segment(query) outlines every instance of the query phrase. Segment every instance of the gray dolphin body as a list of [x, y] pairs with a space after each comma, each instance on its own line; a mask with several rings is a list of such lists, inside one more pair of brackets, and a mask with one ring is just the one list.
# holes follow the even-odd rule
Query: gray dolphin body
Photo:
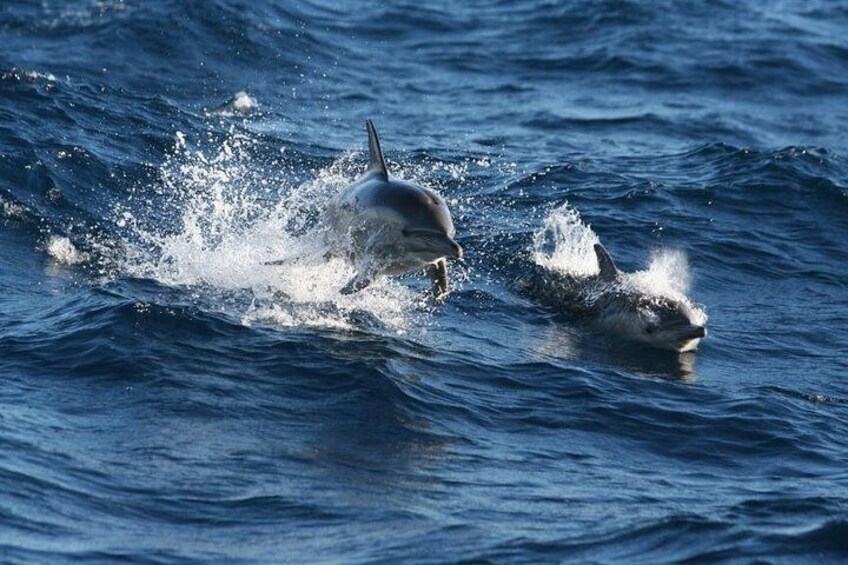
[[594, 248], [599, 266], [599, 274], [587, 276], [574, 276], [535, 265], [533, 275], [522, 281], [528, 289], [546, 302], [575, 314], [590, 318], [599, 327], [627, 339], [644, 343], [656, 347], [680, 352], [694, 350], [707, 332], [695, 309], [686, 298], [677, 299], [650, 294], [627, 282], [627, 274], [619, 271], [606, 249], [601, 244], [595, 244]]
[[454, 240], [455, 230], [450, 213], [443, 198], [431, 190], [412, 183], [391, 177], [387, 171], [376, 131], [371, 121], [367, 119], [370, 159], [368, 168], [362, 177], [342, 190], [326, 211], [328, 256], [340, 256], [348, 258], [356, 269], [356, 274], [341, 291], [344, 295], [354, 293], [368, 286], [375, 277], [382, 275], [400, 275], [427, 267], [436, 297], [444, 297], [448, 293], [447, 257], [462, 259], [462, 249]]

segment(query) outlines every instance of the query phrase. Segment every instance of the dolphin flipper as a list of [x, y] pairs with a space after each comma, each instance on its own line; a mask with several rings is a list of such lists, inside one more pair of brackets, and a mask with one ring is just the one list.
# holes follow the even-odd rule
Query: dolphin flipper
[[377, 133], [372, 121], [368, 118], [366, 125], [369, 141], [369, 165], [366, 173], [376, 172], [381, 176], [383, 180], [388, 180], [388, 174]]
[[448, 293], [447, 263], [445, 259], [440, 259], [427, 267], [428, 274], [432, 282], [432, 288], [434, 296], [438, 299], [445, 297]]
[[600, 271], [600, 280], [611, 281], [617, 278], [619, 271], [606, 249], [601, 244], [597, 243], [594, 246], [594, 250], [596, 254]]
[[343, 295], [349, 295], [358, 292], [371, 284], [371, 279], [368, 277], [357, 273], [339, 292]]

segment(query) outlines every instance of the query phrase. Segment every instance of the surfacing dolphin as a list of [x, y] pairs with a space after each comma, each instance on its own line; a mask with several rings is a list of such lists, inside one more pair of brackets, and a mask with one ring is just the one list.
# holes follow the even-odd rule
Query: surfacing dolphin
[[351, 294], [365, 288], [379, 275], [400, 275], [427, 267], [436, 297], [441, 298], [448, 294], [447, 257], [462, 259], [463, 250], [454, 240], [455, 230], [450, 213], [443, 198], [431, 190], [409, 182], [391, 177], [387, 170], [376, 131], [370, 119], [366, 123], [369, 140], [370, 161], [367, 169], [362, 177], [342, 190], [327, 209], [327, 256], [344, 256], [356, 267], [356, 274], [341, 290], [342, 294]]
[[675, 298], [649, 293], [627, 279], [629, 275], [619, 270], [605, 248], [595, 243], [594, 248], [599, 267], [599, 274], [584, 276], [572, 275], [535, 265], [534, 275], [522, 281], [528, 289], [546, 302], [577, 315], [589, 317], [599, 327], [624, 338], [648, 344], [655, 347], [681, 352], [695, 350], [707, 333], [702, 321], [703, 315], [696, 310], [686, 297]]

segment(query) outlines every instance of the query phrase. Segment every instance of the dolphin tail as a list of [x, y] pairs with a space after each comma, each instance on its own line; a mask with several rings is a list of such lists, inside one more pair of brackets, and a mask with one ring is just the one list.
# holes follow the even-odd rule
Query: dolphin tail
[[381, 149], [378, 135], [372, 121], [368, 118], [366, 125], [369, 141], [369, 150], [370, 158], [367, 172], [376, 172], [382, 176], [384, 180], [388, 180], [388, 174], [387, 170]]
[[619, 272], [614, 262], [609, 254], [606, 250], [599, 242], [594, 245], [594, 250], [596, 254], [600, 271], [600, 279], [610, 281], [615, 279]]

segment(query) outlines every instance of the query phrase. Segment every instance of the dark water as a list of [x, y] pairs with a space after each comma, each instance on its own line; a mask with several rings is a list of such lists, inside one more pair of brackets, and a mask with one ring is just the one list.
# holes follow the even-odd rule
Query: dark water
[[[848, 332], [848, 6], [843, 2], [468, 2], [260, 2], [13, 1], [0, 5], [0, 554], [3, 562], [364, 561], [661, 561], [692, 560], [840, 561], [848, 556]], [[440, 190], [450, 203], [469, 268], [454, 270], [456, 289], [443, 307], [425, 302], [423, 276], [383, 281], [357, 296], [341, 297], [347, 266], [293, 263], [281, 269], [262, 268], [261, 261], [306, 250], [328, 198], [363, 169], [366, 116], [376, 120], [393, 172]], [[567, 201], [628, 270], [646, 267], [652, 252], [684, 250], [689, 264], [665, 276], [691, 280], [689, 295], [706, 309], [710, 334], [697, 352], [680, 356], [627, 344], [523, 295], [516, 286], [535, 231]]]

